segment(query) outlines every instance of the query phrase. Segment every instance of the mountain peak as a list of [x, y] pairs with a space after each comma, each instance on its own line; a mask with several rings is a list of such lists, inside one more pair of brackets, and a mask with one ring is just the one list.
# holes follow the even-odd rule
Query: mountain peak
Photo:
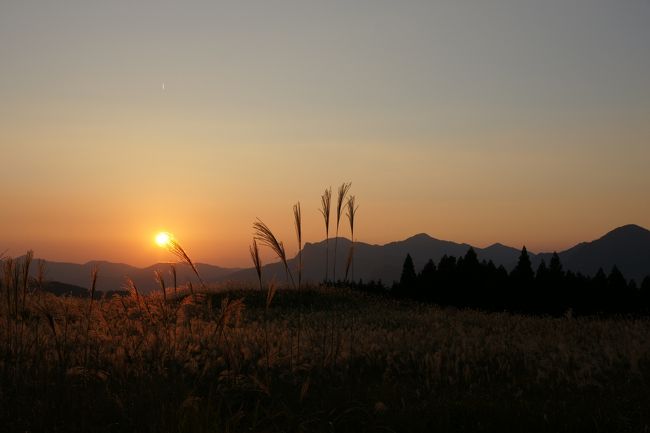
[[628, 224], [617, 228], [609, 232], [608, 235], [610, 234], [621, 233], [632, 233], [636, 234], [643, 233], [650, 233], [650, 231], [638, 225], [634, 224]]
[[638, 225], [630, 224], [616, 228], [594, 241], [581, 243], [559, 254], [566, 268], [590, 275], [594, 275], [599, 268], [610, 269], [614, 264], [623, 272], [626, 277], [641, 279], [650, 272], [650, 231]]
[[406, 239], [407, 240], [427, 240], [434, 239], [429, 235], [425, 233], [419, 233], [417, 234], [412, 236]]
[[643, 239], [650, 239], [650, 231], [640, 226], [633, 224], [629, 224], [617, 228], [607, 233], [598, 240], [601, 241], [610, 241], [614, 240], [627, 241]]
[[494, 243], [485, 248], [485, 250], [496, 249], [501, 249], [506, 248], [510, 249], [512, 247], [509, 247], [501, 243], [497, 242], [495, 243]]

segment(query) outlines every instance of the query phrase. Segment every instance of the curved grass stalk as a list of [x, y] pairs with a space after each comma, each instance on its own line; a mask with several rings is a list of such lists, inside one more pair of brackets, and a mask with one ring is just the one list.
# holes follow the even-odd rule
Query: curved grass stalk
[[295, 289], [295, 283], [291, 272], [289, 268], [283, 243], [276, 238], [268, 226], [259, 219], [253, 223], [254, 235], [254, 239], [259, 240], [261, 244], [268, 247], [278, 256], [285, 268], [287, 279], [290, 280]]
[[302, 229], [301, 212], [300, 201], [297, 204], [293, 206], [294, 222], [298, 244], [298, 257], [299, 261], [298, 266], [298, 289], [300, 290], [301, 286], [302, 272]]
[[253, 244], [249, 248], [250, 253], [258, 278], [260, 291], [263, 291], [262, 284], [262, 265], [259, 253], [259, 251], [256, 239], [253, 239]]
[[175, 255], [183, 262], [187, 263], [191, 268], [194, 273], [197, 277], [204, 291], [206, 287], [196, 267], [190, 258], [185, 251], [181, 246], [176, 239], [170, 238], [167, 248], [171, 253]]
[[337, 204], [336, 213], [337, 220], [336, 221], [336, 233], [334, 255], [334, 264], [333, 277], [335, 283], [336, 281], [336, 275], [337, 253], [338, 235], [341, 216], [342, 208], [345, 198], [351, 186], [351, 183], [343, 183], [338, 190]]
[[355, 217], [358, 207], [356, 204], [356, 199], [354, 195], [351, 195], [346, 203], [347, 207], [346, 215], [348, 219], [350, 225], [351, 237], [351, 242], [350, 253], [346, 271], [346, 281], [347, 277], [348, 271], [351, 265], [352, 273], [352, 279], [354, 282], [354, 265], [353, 261], [354, 247], [354, 227]]
[[319, 211], [322, 215], [324, 219], [326, 235], [326, 246], [325, 269], [325, 273], [324, 282], [327, 282], [328, 278], [329, 256], [329, 229], [330, 217], [331, 201], [331, 197], [332, 191], [330, 186], [327, 190], [326, 188], [321, 198], [321, 207]]

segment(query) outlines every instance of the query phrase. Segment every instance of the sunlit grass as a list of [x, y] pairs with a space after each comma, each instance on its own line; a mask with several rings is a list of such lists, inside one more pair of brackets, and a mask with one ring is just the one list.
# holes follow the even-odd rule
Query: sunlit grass
[[[649, 402], [650, 350], [647, 340], [649, 319], [557, 319], [465, 311], [371, 297], [343, 289], [306, 287], [302, 290], [259, 290], [209, 286], [191, 296], [186, 288], [166, 300], [160, 291], [144, 297], [133, 283], [129, 296], [93, 301], [27, 291], [23, 311], [16, 317], [5, 302], [0, 309], [0, 403], [4, 409], [0, 421], [10, 431], [46, 431], [56, 424], [66, 431], [81, 431], [114, 425], [111, 431], [327, 431], [327, 425], [338, 431], [461, 431], [456, 416], [461, 413], [467, 429], [561, 431], [601, 429], [615, 431], [625, 417], [641, 430], [648, 418], [638, 409]], [[303, 307], [301, 353], [296, 353], [296, 336], [291, 325], [299, 318], [298, 304]]]
[[334, 254], [334, 259], [333, 280], [336, 281], [337, 250], [338, 244], [338, 239], [340, 222], [342, 214], [343, 207], [345, 199], [351, 187], [351, 183], [342, 183], [338, 190], [337, 200], [335, 212], [336, 212], [336, 232]]
[[[205, 283], [201, 277], [196, 266], [179, 242], [171, 233], [165, 232], [160, 232], [155, 237], [156, 244], [162, 248], [166, 249], [175, 256], [182, 262], [188, 264], [199, 281], [202, 287], [205, 287]], [[174, 275], [175, 280], [175, 269], [173, 269]]]

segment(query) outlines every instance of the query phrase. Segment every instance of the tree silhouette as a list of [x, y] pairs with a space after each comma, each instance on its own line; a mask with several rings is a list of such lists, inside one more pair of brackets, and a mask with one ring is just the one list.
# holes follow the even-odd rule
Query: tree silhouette
[[549, 271], [546, 265], [546, 261], [542, 259], [539, 265], [535, 275], [535, 279], [540, 282], [545, 282], [549, 275]]
[[510, 291], [509, 302], [511, 302], [511, 309], [529, 311], [534, 307], [534, 300], [531, 292], [534, 280], [534, 273], [529, 255], [525, 246], [524, 246], [519, 257], [518, 262], [516, 266], [511, 273], [510, 278]]
[[533, 280], [534, 274], [531, 261], [527, 251], [526, 247], [524, 246], [519, 257], [518, 262], [516, 266], [512, 272], [512, 276], [522, 282], [529, 283]]
[[457, 284], [456, 279], [456, 257], [444, 255], [441, 259], [438, 266], [438, 280], [440, 284], [440, 288], [437, 288], [436, 298], [440, 304], [445, 305], [453, 303], [454, 288]]
[[563, 267], [560, 260], [559, 255], [555, 251], [551, 258], [549, 265], [549, 276], [553, 279], [557, 279], [557, 280], [561, 279], [564, 275]]
[[463, 258], [458, 260], [457, 269], [459, 280], [459, 285], [457, 289], [457, 296], [465, 299], [469, 306], [479, 306], [481, 290], [480, 286], [482, 281], [481, 274], [481, 266], [476, 253], [472, 247], [470, 247]]
[[640, 289], [640, 302], [642, 307], [646, 313], [650, 312], [650, 275], [645, 277], [641, 284]]
[[404, 262], [400, 280], [399, 284], [400, 288], [400, 292], [404, 295], [408, 295], [414, 290], [416, 282], [416, 274], [414, 264], [410, 254], [407, 254]]
[[416, 296], [418, 299], [429, 300], [433, 300], [433, 291], [435, 283], [436, 273], [436, 266], [431, 258], [425, 265], [420, 273], [417, 277], [417, 292]]
[[598, 270], [595, 276], [590, 280], [592, 305], [591, 312], [604, 312], [607, 308], [607, 295], [608, 281], [607, 276], [601, 266]]
[[476, 252], [471, 248], [460, 258], [444, 255], [436, 265], [433, 260], [429, 260], [417, 275], [412, 258], [409, 253], [405, 258], [399, 282], [394, 282], [389, 292], [380, 282], [358, 283], [352, 287], [376, 294], [391, 294], [396, 297], [464, 308], [474, 308], [492, 311], [507, 311], [558, 316], [570, 315], [617, 314], [650, 314], [650, 276], [646, 277], [638, 288], [634, 280], [628, 281], [615, 265], [608, 276], [602, 268], [592, 277], [564, 270], [558, 254], [553, 253], [548, 265], [543, 260], [534, 273], [530, 258], [524, 246], [515, 268], [509, 274], [502, 264], [497, 268], [493, 262], [479, 261]]
[[612, 270], [607, 278], [607, 293], [605, 301], [606, 303], [605, 307], [607, 312], [619, 311], [627, 307], [626, 303], [625, 295], [628, 290], [628, 283], [617, 266], [613, 266]]

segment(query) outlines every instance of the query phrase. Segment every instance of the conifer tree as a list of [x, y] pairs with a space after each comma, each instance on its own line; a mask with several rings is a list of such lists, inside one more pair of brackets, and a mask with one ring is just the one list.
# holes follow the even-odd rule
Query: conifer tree
[[524, 246], [519, 257], [517, 266], [515, 268], [512, 272], [512, 276], [521, 283], [529, 284], [534, 278], [534, 274], [531, 261], [527, 251], [526, 247]]
[[554, 279], [558, 279], [562, 278], [564, 273], [562, 265], [558, 253], [554, 252], [551, 258], [548, 269], [549, 271], [549, 275]]
[[411, 290], [414, 288], [416, 281], [416, 274], [413, 261], [411, 256], [408, 253], [404, 262], [401, 276], [400, 280], [400, 284], [403, 293]]

